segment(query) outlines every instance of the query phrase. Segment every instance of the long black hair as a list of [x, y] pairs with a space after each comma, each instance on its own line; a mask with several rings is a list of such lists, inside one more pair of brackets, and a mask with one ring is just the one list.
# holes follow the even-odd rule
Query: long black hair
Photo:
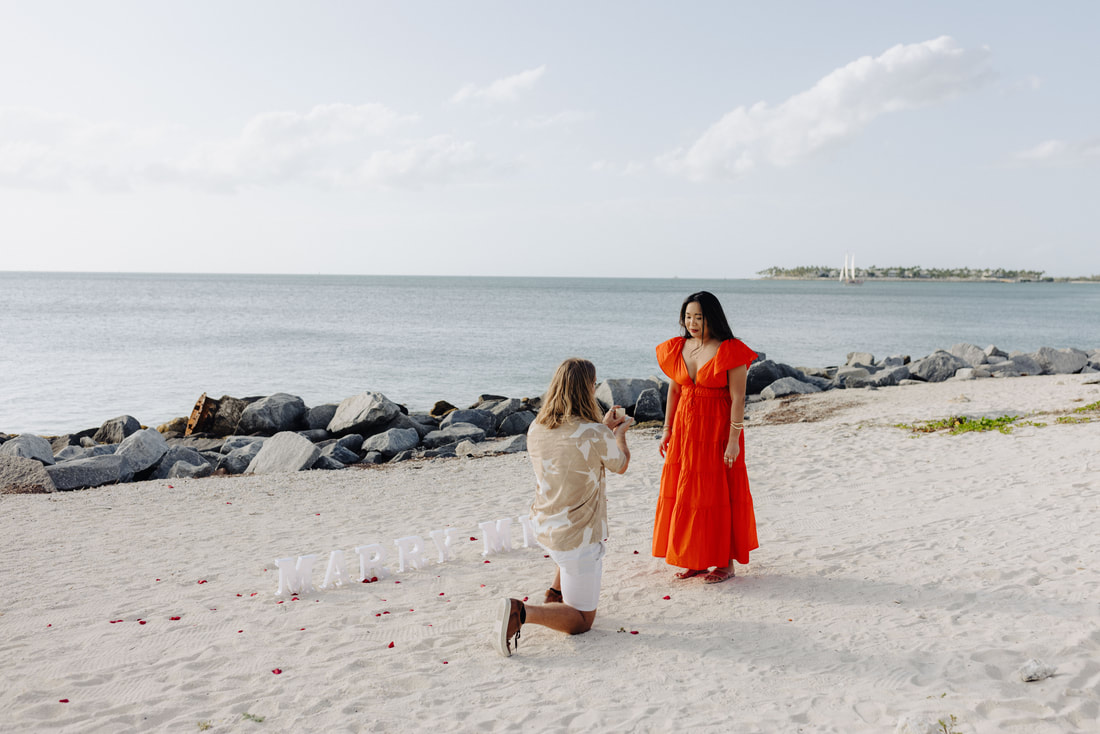
[[698, 303], [702, 312], [704, 320], [711, 336], [721, 341], [735, 339], [719, 300], [711, 293], [704, 290], [688, 295], [682, 303], [679, 322], [682, 328], [682, 337], [687, 338], [692, 338], [686, 327], [685, 322], [686, 308], [691, 303]]

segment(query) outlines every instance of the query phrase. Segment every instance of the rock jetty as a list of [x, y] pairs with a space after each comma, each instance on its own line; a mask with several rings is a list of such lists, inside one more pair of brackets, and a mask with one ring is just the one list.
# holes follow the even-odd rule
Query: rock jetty
[[[127, 414], [106, 421], [99, 427], [57, 437], [0, 434], [0, 494], [41, 493], [89, 488], [124, 482], [249, 473], [253, 474], [342, 469], [352, 465], [370, 465], [426, 458], [471, 457], [526, 451], [526, 432], [540, 409], [541, 398], [515, 398], [486, 394], [464, 410], [442, 400], [425, 412], [410, 412], [381, 393], [367, 391], [336, 403], [308, 407], [300, 397], [283, 393], [257, 397], [201, 399], [190, 422], [182, 416], [153, 430]], [[836, 389], [878, 388], [919, 383], [1038, 375], [1100, 372], [1100, 350], [1041, 348], [1034, 352], [1005, 352], [992, 345], [982, 348], [964, 342], [915, 360], [904, 354], [877, 359], [867, 352], [849, 352], [845, 364], [822, 368], [797, 367], [769, 360], [763, 352], [748, 370], [747, 401], [770, 400]], [[609, 379], [597, 385], [596, 398], [606, 408], [620, 404], [640, 424], [663, 420], [668, 391], [667, 380], [654, 376], [644, 379]]]

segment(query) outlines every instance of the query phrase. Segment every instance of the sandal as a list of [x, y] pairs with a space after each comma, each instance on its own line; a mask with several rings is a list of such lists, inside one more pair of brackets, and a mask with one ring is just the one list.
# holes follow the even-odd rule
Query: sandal
[[553, 603], [563, 603], [563, 597], [561, 591], [552, 587], [551, 587], [546, 591], [544, 603], [548, 604]]
[[707, 573], [703, 580], [707, 584], [714, 584], [723, 582], [735, 576], [733, 569], [728, 570], [720, 569], [716, 569], [708, 573]]
[[690, 579], [690, 578], [708, 573], [707, 569], [696, 570], [688, 569], [674, 574], [676, 579]]

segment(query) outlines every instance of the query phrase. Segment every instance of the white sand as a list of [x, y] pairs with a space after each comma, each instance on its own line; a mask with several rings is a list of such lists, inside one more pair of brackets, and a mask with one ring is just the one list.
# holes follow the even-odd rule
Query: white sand
[[[958, 732], [1094, 732], [1100, 730], [1100, 423], [1056, 425], [1054, 416], [1100, 399], [1100, 386], [1078, 375], [944, 383], [869, 391], [841, 391], [750, 408], [747, 456], [762, 544], [750, 564], [724, 585], [672, 580], [673, 569], [648, 554], [660, 465], [652, 430], [632, 433], [634, 458], [628, 475], [609, 479], [611, 536], [599, 613], [592, 632], [571, 638], [528, 624], [516, 655], [501, 659], [489, 645], [492, 603], [504, 594], [540, 600], [554, 569], [539, 550], [517, 548], [484, 564], [477, 522], [524, 513], [534, 481], [525, 455], [426, 462], [369, 470], [140, 483], [78, 492], [0, 497], [0, 660], [0, 730], [18, 732], [198, 731], [205, 721], [212, 732], [367, 731], [586, 731], [889, 732], [905, 716], [957, 717]], [[464, 529], [456, 560], [277, 604], [275, 557], [342, 550], [450, 525]], [[891, 424], [958, 414], [997, 416], [1043, 410], [1048, 426], [978, 434], [913, 436]], [[1024, 684], [1017, 671], [1032, 657], [1058, 668], [1054, 677]], [[313, 580], [322, 583], [324, 557]]]

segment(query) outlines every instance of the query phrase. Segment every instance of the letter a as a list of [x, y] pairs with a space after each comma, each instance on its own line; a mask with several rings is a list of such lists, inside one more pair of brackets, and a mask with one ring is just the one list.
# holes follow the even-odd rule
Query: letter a
[[332, 550], [330, 555], [324, 581], [321, 588], [328, 589], [345, 585], [349, 580], [347, 575], [344, 551], [340, 550]]

